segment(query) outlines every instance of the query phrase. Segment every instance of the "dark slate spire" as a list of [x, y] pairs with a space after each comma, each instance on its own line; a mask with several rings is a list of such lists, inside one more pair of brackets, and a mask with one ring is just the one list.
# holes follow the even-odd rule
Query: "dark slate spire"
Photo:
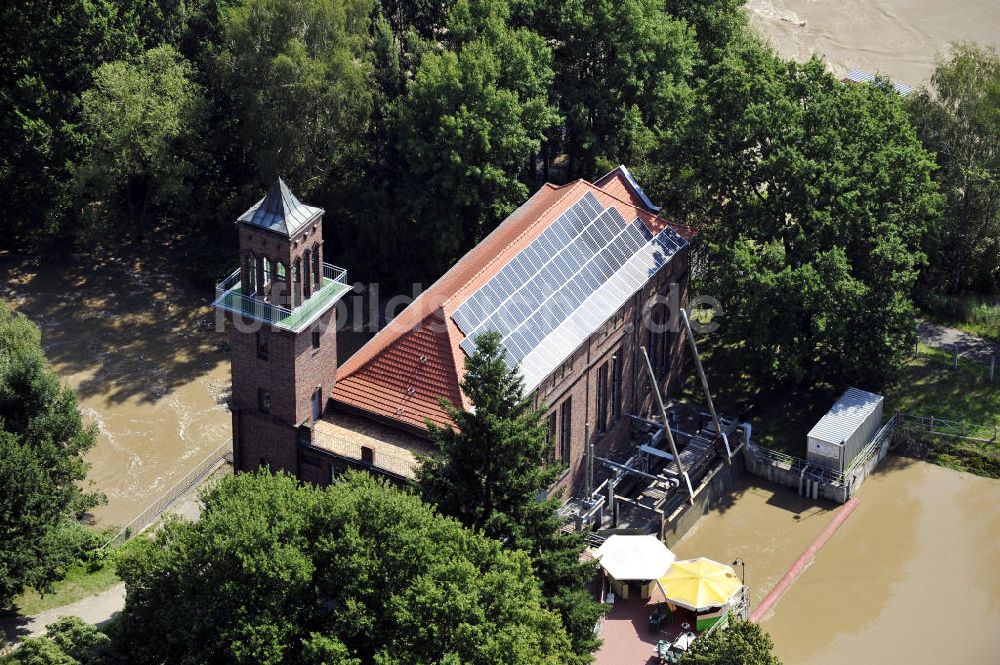
[[321, 208], [310, 206], [303, 204], [294, 196], [280, 177], [275, 182], [268, 194], [238, 218], [238, 222], [249, 224], [288, 236], [292, 235], [323, 212]]

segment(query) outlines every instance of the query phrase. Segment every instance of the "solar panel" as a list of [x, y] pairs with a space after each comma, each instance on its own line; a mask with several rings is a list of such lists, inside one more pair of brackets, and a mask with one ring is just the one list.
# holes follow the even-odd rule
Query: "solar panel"
[[615, 207], [604, 208], [593, 194], [588, 192], [545, 230], [454, 312], [453, 319], [466, 337], [460, 345], [468, 354], [474, 353], [476, 336], [491, 329], [500, 332], [509, 364], [521, 363], [529, 389], [534, 387], [659, 269], [686, 241], [669, 228], [654, 236], [638, 218], [629, 223]]

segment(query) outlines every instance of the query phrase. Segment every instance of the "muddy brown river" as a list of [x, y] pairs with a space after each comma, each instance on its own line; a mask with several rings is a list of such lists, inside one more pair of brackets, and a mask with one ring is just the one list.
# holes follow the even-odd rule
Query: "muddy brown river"
[[992, 0], [751, 0], [746, 4], [753, 26], [766, 36], [784, 57], [804, 60], [814, 53], [823, 55], [835, 73], [841, 75], [854, 68], [882, 72], [897, 81], [915, 88], [925, 83], [932, 72], [935, 56], [945, 52], [949, 43], [956, 40], [974, 40], [984, 44], [1000, 44], [1000, 2]]
[[[859, 506], [761, 623], [776, 642], [776, 653], [786, 665], [832, 665], [836, 663], [876, 663], [996, 665], [1000, 659], [1000, 482], [927, 464], [890, 456], [858, 492]], [[745, 475], [738, 486], [734, 500], [708, 516], [672, 547], [681, 558], [703, 555], [729, 562], [739, 555], [747, 561], [746, 574], [755, 606], [832, 518], [836, 505], [801, 500], [794, 492]]]
[[61, 379], [76, 390], [85, 418], [99, 429], [98, 443], [87, 457], [92, 466], [88, 480], [108, 497], [108, 504], [94, 509], [94, 521], [101, 526], [125, 524], [169, 490], [181, 478], [231, 438], [230, 416], [226, 404], [230, 384], [228, 354], [221, 346], [225, 337], [211, 330], [212, 310], [206, 305], [210, 295], [187, 290], [168, 274], [152, 274], [115, 259], [94, 265], [82, 261], [36, 267], [6, 258], [0, 262], [0, 270], [6, 277], [0, 288], [0, 296], [39, 325], [46, 355]]

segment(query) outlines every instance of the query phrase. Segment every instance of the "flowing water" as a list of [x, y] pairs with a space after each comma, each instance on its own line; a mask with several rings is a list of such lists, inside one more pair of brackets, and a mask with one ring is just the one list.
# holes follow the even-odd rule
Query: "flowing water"
[[958, 40], [974, 40], [984, 45], [1000, 43], [1000, 2], [995, 0], [760, 0], [751, 0], [746, 4], [753, 26], [771, 41], [782, 56], [798, 60], [808, 59], [812, 53], [823, 55], [837, 75], [842, 75], [854, 68], [882, 72], [897, 82], [916, 87], [924, 84], [932, 73], [935, 57], [946, 52], [949, 43]]
[[125, 524], [166, 492], [211, 453], [230, 440], [231, 426], [227, 403], [230, 381], [224, 335], [214, 332], [208, 293], [191, 292], [170, 275], [151, 273], [117, 259], [92, 264], [82, 261], [37, 267], [7, 259], [0, 262], [0, 272], [6, 276], [0, 287], [0, 296], [40, 326], [44, 351], [61, 379], [76, 390], [85, 418], [99, 429], [98, 443], [86, 458], [92, 465], [88, 480], [109, 499], [107, 504], [94, 509], [94, 521], [101, 526]]
[[[788, 665], [832, 665], [836, 663], [878, 663], [994, 665], [1000, 661], [1000, 501], [1000, 481], [981, 478], [928, 464], [890, 456], [857, 493], [860, 505], [761, 623], [776, 642], [776, 654]], [[838, 506], [801, 500], [794, 492], [745, 475], [736, 489], [735, 499], [706, 517], [673, 548], [680, 557], [707, 556], [727, 563], [740, 555], [746, 562], [746, 574], [755, 606], [831, 519]]]

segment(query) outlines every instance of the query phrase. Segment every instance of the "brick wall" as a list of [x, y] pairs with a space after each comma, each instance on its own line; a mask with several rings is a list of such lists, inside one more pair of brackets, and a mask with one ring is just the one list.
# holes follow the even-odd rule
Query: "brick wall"
[[275, 471], [282, 470], [295, 475], [298, 469], [297, 454], [297, 429], [285, 423], [263, 415], [236, 407], [233, 412], [234, 468], [238, 471], [251, 471], [263, 466]]
[[[235, 467], [240, 470], [256, 469], [261, 458], [266, 458], [273, 467], [284, 469], [294, 474], [298, 469], [295, 450], [300, 436], [299, 425], [312, 422], [312, 402], [314, 391], [320, 389], [320, 409], [324, 410], [332, 390], [337, 368], [336, 309], [332, 308], [310, 326], [297, 334], [257, 322], [226, 316], [231, 348], [234, 455], [239, 461]], [[270, 398], [269, 414], [259, 413], [261, 389], [266, 390]], [[258, 333], [267, 347], [266, 359], [258, 355]], [[320, 333], [320, 349], [313, 349], [312, 336], [313, 331]]]

